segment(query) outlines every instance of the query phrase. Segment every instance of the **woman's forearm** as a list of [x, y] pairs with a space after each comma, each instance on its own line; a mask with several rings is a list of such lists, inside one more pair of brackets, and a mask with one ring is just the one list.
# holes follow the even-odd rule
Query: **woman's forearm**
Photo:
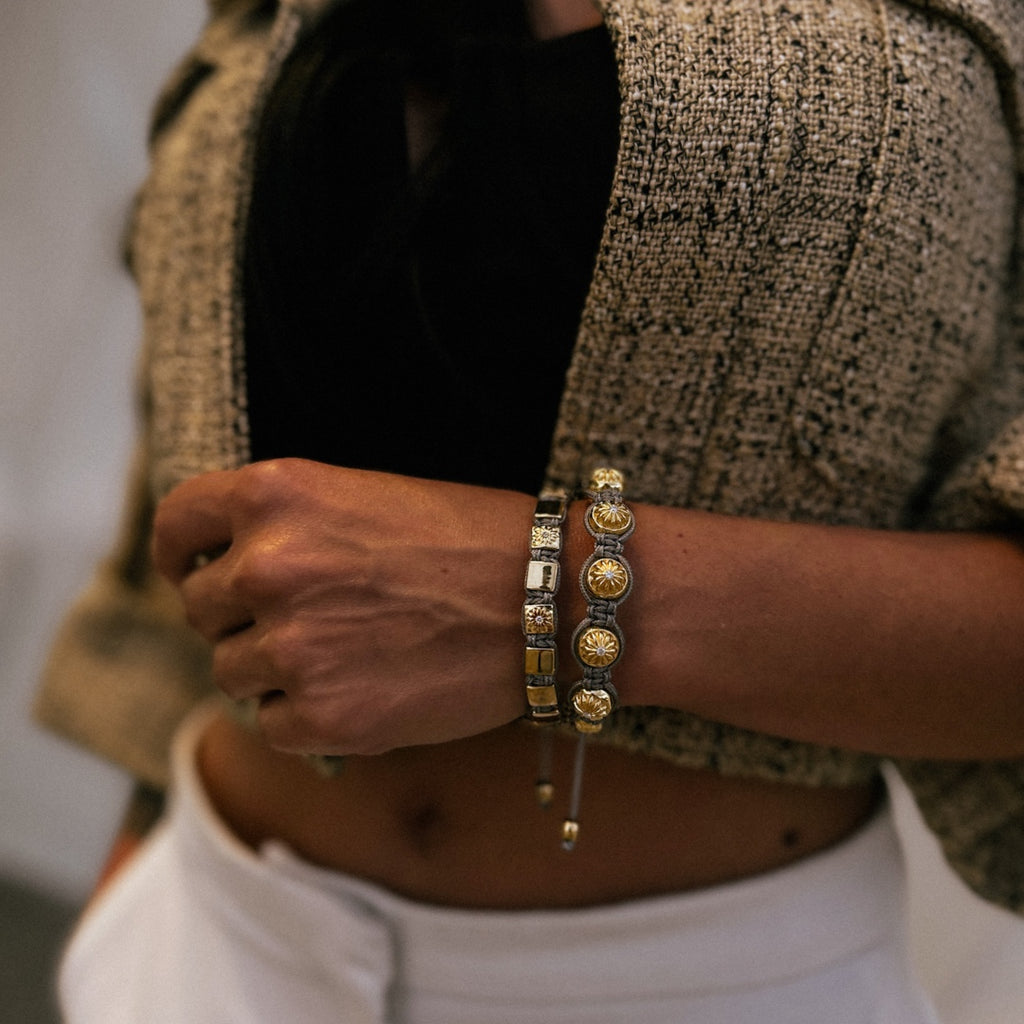
[[[1010, 538], [976, 534], [907, 533], [767, 522], [658, 507], [637, 507], [638, 528], [627, 550], [638, 584], [619, 612], [627, 647], [615, 677], [624, 703], [671, 706], [758, 731], [896, 756], [948, 758], [995, 758], [1024, 756], [1024, 551]], [[581, 530], [573, 535], [574, 558], [584, 557], [588, 541]]]
[[[460, 738], [509, 722], [524, 709], [520, 624], [531, 498], [523, 494], [284, 460], [196, 478], [178, 488], [159, 506], [154, 550], [159, 568], [180, 589], [190, 621], [213, 646], [214, 681], [234, 699], [257, 699], [261, 726], [270, 743], [283, 750], [363, 754]], [[656, 506], [636, 506], [637, 529], [626, 545], [637, 583], [618, 614], [627, 646], [613, 677], [625, 704], [670, 706], [756, 731], [895, 756], [990, 758], [1024, 756], [1024, 551], [1009, 538], [966, 533], [921, 534], [771, 522]], [[571, 580], [593, 548], [578, 501], [570, 512], [562, 572]], [[563, 645], [585, 611], [577, 586], [564, 585], [560, 596]], [[571, 682], [573, 658], [563, 651], [561, 678]]]

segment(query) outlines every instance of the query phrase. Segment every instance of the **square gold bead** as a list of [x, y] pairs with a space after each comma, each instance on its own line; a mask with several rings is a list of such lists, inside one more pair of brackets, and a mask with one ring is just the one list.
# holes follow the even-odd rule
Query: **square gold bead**
[[534, 514], [536, 518], [552, 519], [560, 521], [565, 519], [567, 511], [567, 499], [560, 495], [542, 495], [537, 502]]
[[558, 580], [558, 564], [553, 562], [547, 562], [535, 560], [531, 560], [528, 564], [525, 589], [529, 591], [539, 591], [554, 593], [557, 588]]
[[528, 705], [532, 708], [557, 706], [558, 701], [556, 687], [549, 685], [535, 686], [531, 685], [526, 687]]
[[[548, 709], [538, 709], [530, 708], [527, 714], [527, 720], [534, 725], [544, 725], [555, 724], [561, 721], [561, 711], [556, 707]], [[548, 806], [550, 802], [544, 803], [545, 798], [542, 791], [538, 788], [538, 800], [542, 806]]]
[[556, 650], [549, 648], [542, 648], [526, 647], [525, 652], [525, 674], [533, 676], [551, 676], [555, 674], [556, 668]]

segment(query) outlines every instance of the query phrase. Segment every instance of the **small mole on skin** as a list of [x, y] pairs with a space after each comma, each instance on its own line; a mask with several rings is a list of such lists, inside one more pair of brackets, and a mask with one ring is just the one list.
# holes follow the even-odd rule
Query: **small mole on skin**
[[403, 819], [404, 831], [412, 847], [421, 855], [427, 855], [434, 844], [437, 834], [443, 823], [444, 817], [439, 806], [432, 803], [427, 803], [406, 814]]

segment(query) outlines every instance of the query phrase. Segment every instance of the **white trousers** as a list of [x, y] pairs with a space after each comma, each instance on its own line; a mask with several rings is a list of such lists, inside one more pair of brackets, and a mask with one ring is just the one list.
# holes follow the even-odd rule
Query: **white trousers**
[[937, 1024], [910, 971], [904, 941], [902, 860], [889, 814], [884, 812], [849, 840], [794, 866], [709, 890], [579, 910], [500, 912], [450, 909], [417, 904], [363, 881], [309, 865], [276, 842], [255, 853], [236, 839], [212, 810], [194, 769], [194, 745], [200, 723], [190, 725], [175, 749], [175, 784], [169, 817], [83, 918], [66, 952], [58, 983], [67, 1024], [550, 1024]]

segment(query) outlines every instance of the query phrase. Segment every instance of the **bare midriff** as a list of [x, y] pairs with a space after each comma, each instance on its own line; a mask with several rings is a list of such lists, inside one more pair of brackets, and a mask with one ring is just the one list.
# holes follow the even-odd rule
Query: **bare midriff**
[[560, 847], [560, 825], [572, 773], [573, 740], [556, 739], [554, 779], [561, 787], [550, 810], [538, 807], [534, 793], [539, 743], [533, 729], [517, 724], [452, 744], [404, 749], [375, 757], [348, 757], [340, 774], [327, 779], [303, 758], [270, 750], [257, 735], [225, 716], [211, 721], [197, 751], [200, 774], [212, 803], [236, 836], [255, 849], [268, 839], [280, 839], [308, 862], [360, 877], [417, 901], [457, 907], [516, 909], [587, 906], [698, 888], [751, 876], [790, 863], [842, 840], [869, 817], [878, 799], [877, 787], [817, 788], [719, 776], [713, 772], [682, 769], [656, 759], [594, 744], [587, 752], [579, 845], [570, 853]]

